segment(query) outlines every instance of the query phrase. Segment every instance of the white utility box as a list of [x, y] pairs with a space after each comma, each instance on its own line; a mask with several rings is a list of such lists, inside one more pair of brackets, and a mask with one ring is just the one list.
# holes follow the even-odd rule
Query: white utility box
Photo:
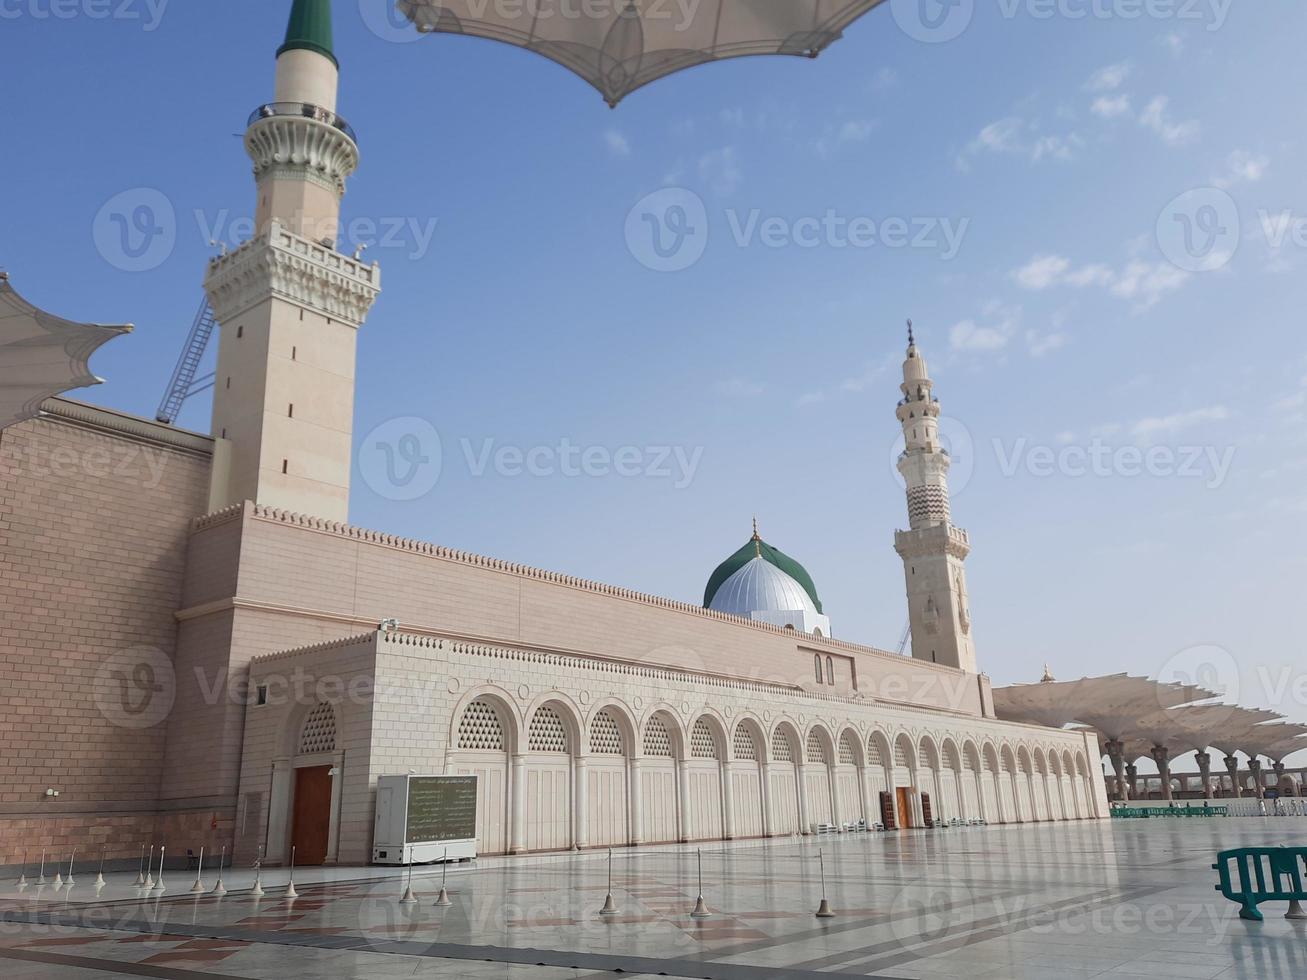
[[478, 777], [474, 775], [405, 775], [379, 777], [375, 812], [373, 864], [402, 865], [473, 859], [477, 856], [477, 821]]

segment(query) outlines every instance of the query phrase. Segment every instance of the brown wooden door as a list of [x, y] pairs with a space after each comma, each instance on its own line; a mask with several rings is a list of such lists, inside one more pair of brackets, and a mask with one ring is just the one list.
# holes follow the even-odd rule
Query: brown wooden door
[[880, 792], [881, 816], [881, 822], [885, 830], [893, 830], [897, 829], [897, 823], [894, 806], [894, 798], [892, 794], [888, 792]]
[[910, 802], [910, 790], [906, 788], [901, 787], [897, 789], [897, 797], [899, 816], [899, 826], [905, 828], [910, 828], [914, 826], [913, 821], [913, 816]]
[[928, 829], [933, 829], [934, 825], [932, 803], [929, 794], [921, 793], [921, 806], [924, 826]]
[[298, 866], [316, 866], [324, 864], [328, 851], [332, 786], [329, 766], [296, 769], [291, 842], [295, 849], [295, 861]]

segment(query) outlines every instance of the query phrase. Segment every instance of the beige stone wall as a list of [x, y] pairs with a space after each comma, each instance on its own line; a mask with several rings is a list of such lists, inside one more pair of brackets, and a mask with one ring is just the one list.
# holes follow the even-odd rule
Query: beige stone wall
[[[179, 604], [190, 521], [206, 503], [210, 441], [74, 402], [51, 400], [51, 414], [0, 431], [0, 865], [18, 863], [23, 849], [82, 847], [83, 855], [108, 845], [111, 857], [135, 857], [141, 841], [152, 836], [165, 734], [166, 701], [173, 691], [171, 664], [176, 648], [175, 610]], [[59, 798], [46, 798], [46, 788], [58, 789]]]
[[[180, 626], [178, 711], [173, 716], [161, 794], [165, 811], [184, 811], [213, 806], [234, 820], [246, 707], [242, 699], [214, 693], [239, 687], [250, 660], [282, 650], [326, 642], [397, 617], [408, 631], [610, 659], [635, 667], [668, 668], [808, 691], [820, 699], [858, 694], [974, 716], [982, 713], [980, 677], [839, 641], [821, 640], [671, 602], [316, 519], [302, 518], [248, 503], [196, 522]], [[833, 655], [838, 665], [836, 686], [816, 685], [812, 657]], [[434, 743], [428, 738], [420, 743], [424, 752]]]
[[[847, 789], [835, 804], [837, 819], [847, 822], [863, 818], [865, 805], [876, 811], [879, 791], [899, 785], [932, 795], [935, 817], [989, 817], [1006, 822], [1104, 817], [1107, 812], [1097, 746], [1083, 735], [984, 719], [967, 714], [873, 703], [680, 670], [662, 669], [402, 633], [355, 638], [258, 660], [250, 667], [253, 684], [298, 682], [300, 690], [331, 690], [347, 752], [340, 816], [340, 861], [365, 861], [369, 857], [377, 777], [410, 772], [429, 774], [498, 766], [509, 801], [502, 821], [524, 821], [518, 840], [531, 840], [530, 822], [539, 817], [529, 802], [513, 817], [512, 793], [528, 791], [530, 772], [558, 765], [557, 759], [528, 753], [526, 734], [535, 711], [549, 704], [573, 734], [573, 755], [596, 765], [587, 737], [597, 713], [604, 709], [618, 720], [626, 746], [627, 766], [647, 766], [641, 737], [655, 714], [666, 723], [680, 757], [697, 720], [705, 717], [720, 740], [722, 766], [736, 765], [732, 734], [744, 722], [766, 736], [785, 725], [804, 747], [813, 733], [828, 750], [833, 772], [840, 740], [851, 739], [854, 762], [837, 770]], [[240, 795], [254, 793], [270, 805], [275, 829], [268, 853], [277, 855], [289, 830], [284, 821], [292, 800], [271, 793], [273, 761], [290, 761], [307, 708], [321, 698], [317, 694], [249, 709]], [[496, 706], [504, 725], [504, 750], [495, 763], [494, 753], [459, 751], [457, 731], [464, 709], [476, 699]], [[576, 763], [571, 763], [568, 840], [596, 841], [580, 818]], [[968, 757], [1003, 759], [991, 772], [944, 771]], [[891, 747], [906, 739], [910, 769], [895, 769]], [[248, 861], [267, 832], [263, 824], [258, 836], [246, 840], [239, 855]], [[805, 785], [821, 787], [825, 775], [799, 755], [807, 769]], [[607, 804], [589, 800], [587, 821], [603, 822]], [[1068, 762], [1066, 779], [1055, 777], [1045, 761], [1055, 756]], [[706, 791], [694, 783], [687, 812], [703, 812], [705, 800], [694, 797]], [[521, 757], [527, 777], [514, 788], [509, 766]], [[874, 766], [869, 745], [884, 743], [887, 766]], [[974, 790], [965, 803], [957, 783], [970, 779]], [[982, 813], [981, 796], [990, 793], [991, 812]], [[983, 793], [975, 781], [990, 781]]]

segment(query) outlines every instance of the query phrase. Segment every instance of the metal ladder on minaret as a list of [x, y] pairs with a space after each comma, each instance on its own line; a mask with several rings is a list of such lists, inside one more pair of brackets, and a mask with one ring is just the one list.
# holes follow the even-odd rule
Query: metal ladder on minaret
[[174, 424], [185, 401], [190, 397], [211, 387], [215, 376], [211, 374], [197, 380], [196, 374], [210, 340], [217, 321], [206, 297], [199, 308], [184, 347], [156, 416], [157, 420], [166, 424]]

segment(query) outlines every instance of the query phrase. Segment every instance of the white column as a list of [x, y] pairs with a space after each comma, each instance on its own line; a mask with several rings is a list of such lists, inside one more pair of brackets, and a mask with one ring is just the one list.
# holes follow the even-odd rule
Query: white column
[[735, 838], [735, 808], [732, 767], [729, 763], [718, 763], [722, 784], [722, 792], [723, 820], [722, 825], [724, 839], [729, 840]]
[[632, 845], [643, 844], [642, 766], [642, 760], [630, 757], [628, 764], [630, 819], [630, 841]]
[[858, 770], [859, 776], [859, 784], [864, 816], [869, 827], [876, 822], [875, 811], [872, 806], [872, 800], [870, 786], [870, 772], [867, 767], [863, 767]]
[[269, 816], [263, 859], [265, 863], [280, 864], [286, 860], [288, 853], [287, 844], [290, 833], [290, 816], [292, 803], [294, 770], [290, 759], [278, 759], [273, 762], [270, 791]]
[[806, 763], [800, 763], [795, 766], [799, 806], [800, 830], [801, 835], [811, 835], [810, 816], [810, 811], [806, 783]]
[[574, 845], [577, 850], [588, 847], [588, 758], [583, 756], [574, 758], [574, 808], [575, 814]]
[[325, 859], [326, 863], [333, 864], [338, 860], [338, 851], [340, 827], [340, 816], [344, 771], [344, 752], [334, 753], [332, 767], [332, 788], [330, 809], [328, 849]]
[[772, 837], [775, 823], [772, 811], [769, 763], [760, 761], [759, 765], [764, 837]]
[[512, 758], [511, 771], [511, 788], [510, 792], [511, 802], [510, 852], [516, 854], [523, 853], [526, 849], [526, 754], [514, 754]]
[[679, 830], [678, 840], [683, 844], [690, 839], [689, 813], [689, 775], [686, 760], [682, 758], [675, 759], [678, 800]]

